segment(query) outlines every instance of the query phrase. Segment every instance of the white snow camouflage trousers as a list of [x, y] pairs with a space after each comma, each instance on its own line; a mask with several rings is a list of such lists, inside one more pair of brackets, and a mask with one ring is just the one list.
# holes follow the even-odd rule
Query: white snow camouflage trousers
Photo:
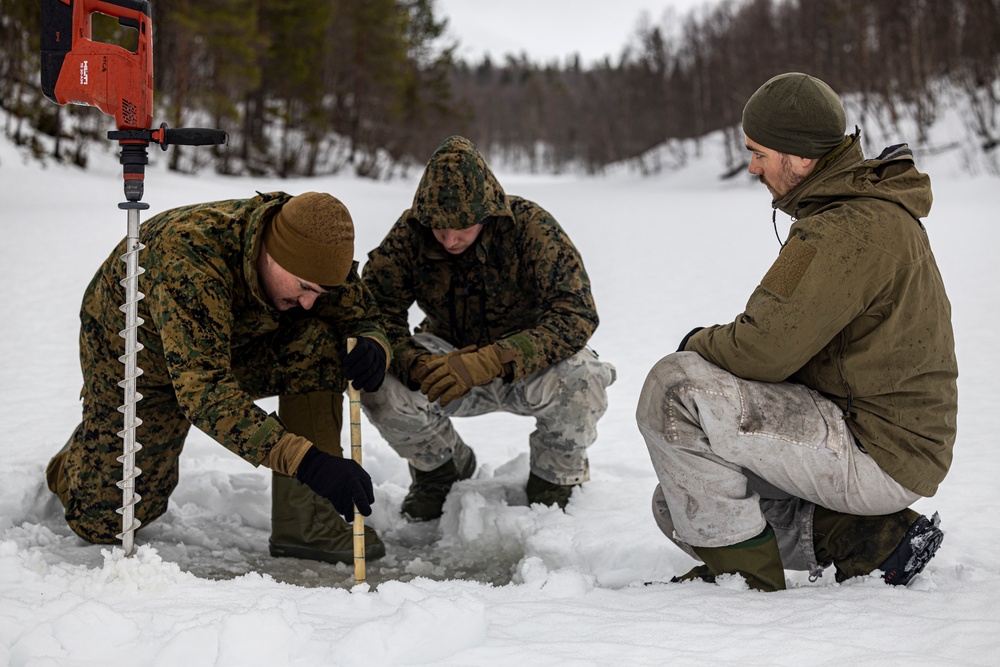
[[813, 540], [813, 511], [816, 504], [836, 511], [858, 515], [892, 514], [911, 505], [919, 496], [893, 480], [862, 450], [846, 425], [838, 405], [800, 384], [758, 382], [741, 379], [710, 363], [694, 352], [679, 352], [661, 359], [650, 371], [640, 395], [636, 416], [659, 482], [653, 494], [653, 514], [662, 532], [696, 560], [692, 546], [717, 547], [731, 545], [760, 534], [768, 522], [776, 533], [784, 568], [795, 570], [815, 570], [816, 562]]
[[[468, 394], [442, 408], [438, 402], [431, 403], [418, 391], [412, 391], [391, 374], [387, 374], [382, 387], [375, 393], [361, 393], [361, 404], [365, 414], [389, 445], [415, 468], [424, 471], [434, 470], [457, 454], [460, 460], [467, 456], [465, 444], [452, 425], [451, 417], [468, 417], [502, 411], [536, 418], [536, 430], [529, 435], [530, 471], [545, 481], [562, 485], [580, 484], [590, 479], [587, 449], [597, 438], [596, 424], [608, 407], [606, 388], [614, 382], [616, 375], [615, 366], [599, 360], [592, 350], [586, 348], [572, 356], [517, 382], [509, 383], [496, 379], [486, 385], [472, 388]], [[432, 353], [445, 353], [457, 349], [439, 337], [428, 334], [415, 334], [413, 339]]]

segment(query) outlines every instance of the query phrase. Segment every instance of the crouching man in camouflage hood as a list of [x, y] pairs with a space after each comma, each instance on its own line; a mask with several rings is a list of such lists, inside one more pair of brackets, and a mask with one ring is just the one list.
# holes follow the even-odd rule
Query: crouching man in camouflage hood
[[[409, 462], [413, 482], [402, 505], [403, 514], [418, 521], [438, 518], [452, 483], [473, 475], [477, 458], [454, 429], [450, 419], [499, 411], [535, 416], [537, 428], [530, 436], [530, 472], [526, 486], [528, 502], [565, 507], [575, 486], [589, 480], [588, 446], [596, 439], [596, 424], [607, 408], [606, 388], [614, 381], [614, 367], [599, 360], [586, 344], [599, 322], [582, 258], [556, 220], [535, 203], [506, 194], [477, 149], [465, 138], [454, 136], [446, 140], [430, 158], [410, 209], [404, 212], [363, 268], [363, 279], [382, 309], [393, 352], [392, 367], [381, 392], [362, 396], [362, 409], [390, 445]], [[426, 317], [411, 336], [407, 311], [415, 301]]]
[[[192, 424], [250, 463], [273, 470], [271, 555], [353, 563], [352, 530], [340, 515], [353, 521], [353, 503], [366, 515], [374, 499], [370, 475], [341, 452], [342, 394], [349, 379], [366, 392], [378, 389], [388, 366], [388, 344], [374, 300], [362, 285], [354, 258], [354, 226], [347, 208], [332, 195], [272, 193], [249, 199], [198, 204], [163, 212], [141, 225], [144, 300], [139, 301], [138, 364], [143, 371], [137, 382], [139, 415], [136, 492], [143, 497], [135, 508], [136, 517], [146, 525], [167, 511], [168, 498], [178, 482], [178, 458]], [[124, 240], [100, 267], [85, 292], [81, 312], [80, 353], [83, 376], [83, 421], [46, 469], [49, 488], [61, 499], [70, 528], [87, 541], [111, 544], [120, 528], [120, 463], [122, 416], [119, 412], [123, 316], [120, 311]], [[366, 525], [366, 546], [369, 559], [384, 555], [384, 546]], [[278, 418], [255, 406], [255, 398], [279, 395]], [[359, 340], [351, 354], [346, 354], [345, 339], [352, 336]]]
[[752, 588], [768, 591], [785, 589], [784, 569], [807, 569], [817, 577], [825, 566], [835, 565], [837, 581], [877, 571], [888, 584], [906, 584], [934, 554], [943, 536], [936, 523], [908, 508], [918, 498], [934, 494], [950, 466], [956, 433], [957, 373], [949, 300], [920, 218], [928, 214], [931, 202], [930, 179], [916, 169], [905, 144], [887, 148], [876, 160], [863, 158], [858, 132], [845, 137], [846, 114], [838, 96], [824, 82], [799, 72], [769, 79], [749, 100], [742, 115], [751, 171], [773, 194], [772, 206], [793, 217], [790, 232], [778, 256], [735, 321], [696, 330], [648, 373], [636, 414], [659, 481], [653, 497], [653, 513], [661, 530], [687, 553], [705, 563], [677, 580], [741, 573]]

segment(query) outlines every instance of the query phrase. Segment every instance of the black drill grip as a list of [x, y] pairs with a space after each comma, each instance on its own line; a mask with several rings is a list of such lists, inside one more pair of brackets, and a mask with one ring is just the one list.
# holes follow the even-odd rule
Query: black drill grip
[[185, 128], [171, 129], [163, 128], [163, 137], [160, 145], [165, 149], [168, 144], [181, 145], [192, 145], [190, 146], [225, 144], [228, 142], [228, 134], [224, 131], [216, 129], [200, 128]]

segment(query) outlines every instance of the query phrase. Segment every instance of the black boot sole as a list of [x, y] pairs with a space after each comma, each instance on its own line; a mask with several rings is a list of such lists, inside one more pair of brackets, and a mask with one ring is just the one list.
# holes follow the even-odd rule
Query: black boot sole
[[919, 574], [933, 557], [943, 541], [943, 532], [939, 529], [940, 519], [936, 512], [931, 519], [921, 516], [911, 525], [896, 550], [879, 568], [884, 572], [883, 580], [890, 585], [907, 585], [915, 576]]
[[[286, 557], [332, 563], [338, 563], [353, 565], [354, 561], [353, 549], [349, 551], [330, 551], [301, 546], [269, 543], [269, 552], [272, 557]], [[375, 561], [385, 556], [386, 552], [384, 544], [374, 544], [365, 547], [365, 561]]]

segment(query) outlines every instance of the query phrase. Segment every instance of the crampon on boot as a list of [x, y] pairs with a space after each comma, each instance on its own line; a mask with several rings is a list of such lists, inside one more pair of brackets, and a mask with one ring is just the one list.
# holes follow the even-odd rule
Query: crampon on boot
[[919, 573], [933, 556], [942, 542], [943, 534], [938, 527], [940, 520], [937, 513], [930, 519], [909, 508], [888, 515], [870, 516], [851, 515], [816, 506], [814, 513], [814, 546], [819, 563], [825, 565], [834, 564], [836, 571], [836, 582], [841, 583], [853, 577], [866, 576], [875, 571], [881, 572], [884, 582], [893, 585], [904, 585]]
[[921, 572], [937, 551], [943, 540], [943, 532], [939, 529], [940, 518], [936, 511], [930, 519], [922, 515], [911, 525], [895, 550], [878, 568], [884, 573], [883, 580], [889, 585], [906, 585], [914, 577]]

